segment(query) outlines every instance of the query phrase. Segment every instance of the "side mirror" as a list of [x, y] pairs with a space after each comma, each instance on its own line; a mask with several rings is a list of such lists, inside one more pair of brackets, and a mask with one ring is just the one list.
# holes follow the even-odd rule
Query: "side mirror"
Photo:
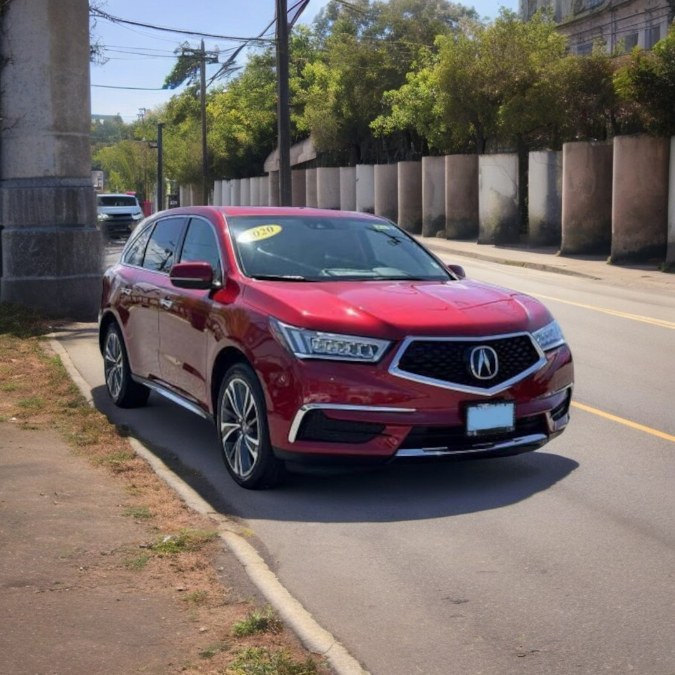
[[183, 262], [173, 265], [170, 271], [170, 279], [172, 284], [179, 288], [209, 290], [213, 287], [214, 278], [212, 266], [207, 262]]
[[448, 264], [447, 267], [458, 279], [462, 279], [466, 278], [466, 274], [464, 269], [461, 265], [453, 264]]

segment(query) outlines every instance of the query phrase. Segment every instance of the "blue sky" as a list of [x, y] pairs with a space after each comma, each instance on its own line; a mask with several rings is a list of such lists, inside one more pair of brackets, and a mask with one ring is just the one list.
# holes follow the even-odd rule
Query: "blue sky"
[[[185, 40], [195, 47], [199, 45], [199, 38], [140, 27], [113, 23], [99, 18], [93, 31], [93, 37], [98, 39], [106, 49], [107, 64], [91, 66], [91, 93], [92, 113], [108, 115], [120, 114], [126, 123], [136, 119], [142, 109], [151, 109], [167, 101], [175, 92], [161, 90], [163, 82], [175, 62], [174, 50]], [[112, 16], [141, 23], [221, 36], [252, 37], [259, 35], [274, 18], [275, 0], [169, 0], [159, 3], [154, 0], [101, 0], [100, 8]], [[503, 0], [497, 3], [486, 0], [466, 1], [462, 3], [475, 8], [481, 16], [493, 18], [502, 6], [517, 12], [519, 0]], [[205, 39], [206, 49], [230, 50], [240, 43], [216, 37]], [[300, 21], [309, 23], [329, 0], [311, 0]]]

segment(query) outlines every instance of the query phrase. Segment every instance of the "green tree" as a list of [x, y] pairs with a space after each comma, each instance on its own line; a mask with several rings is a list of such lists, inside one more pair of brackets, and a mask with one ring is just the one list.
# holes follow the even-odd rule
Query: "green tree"
[[424, 148], [415, 129], [404, 129], [376, 139], [370, 123], [382, 113], [384, 92], [400, 88], [406, 81], [406, 75], [424, 52], [432, 48], [436, 34], [452, 32], [464, 17], [476, 16], [474, 11], [445, 0], [393, 0], [386, 2], [359, 0], [348, 5], [333, 0], [326, 7], [315, 24], [325, 54], [322, 60], [311, 64], [306, 71], [307, 89], [298, 95], [304, 112], [298, 127], [310, 132], [318, 149], [333, 156], [333, 160], [352, 164], [365, 161], [384, 161], [418, 155]]
[[657, 43], [650, 53], [636, 48], [631, 54], [629, 62], [617, 72], [614, 80], [617, 92], [626, 104], [634, 106], [637, 118], [645, 130], [655, 134], [670, 136], [675, 135], [675, 26], [671, 26], [668, 35]]
[[552, 128], [559, 123], [556, 116], [550, 117], [559, 104], [560, 90], [553, 75], [566, 52], [566, 38], [558, 33], [551, 18], [540, 12], [527, 22], [521, 22], [514, 13], [503, 10], [495, 21], [486, 25], [475, 22], [466, 24], [461, 34], [439, 38], [440, 56], [436, 72], [443, 120], [452, 136], [455, 145], [472, 145], [478, 153], [484, 153], [488, 147], [528, 147], [549, 142], [556, 134]]

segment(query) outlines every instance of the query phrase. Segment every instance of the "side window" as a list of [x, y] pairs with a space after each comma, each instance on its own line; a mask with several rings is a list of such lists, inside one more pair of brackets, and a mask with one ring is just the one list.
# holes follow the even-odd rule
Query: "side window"
[[183, 262], [205, 261], [210, 263], [214, 272], [214, 278], [220, 279], [222, 270], [218, 246], [216, 236], [211, 225], [207, 221], [197, 218], [190, 221], [184, 242], [180, 259]]
[[176, 251], [185, 222], [185, 218], [181, 217], [170, 217], [158, 221], [153, 231], [147, 246], [143, 263], [143, 267], [150, 270], [168, 273], [175, 260]]
[[134, 237], [125, 251], [122, 260], [123, 263], [135, 266], [142, 266], [146, 247], [152, 231], [152, 226], [147, 226], [138, 235]]

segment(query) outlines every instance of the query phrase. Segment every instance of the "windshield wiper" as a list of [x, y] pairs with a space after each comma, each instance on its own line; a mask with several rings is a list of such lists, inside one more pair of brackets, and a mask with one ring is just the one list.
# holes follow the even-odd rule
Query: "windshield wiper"
[[303, 276], [297, 275], [273, 275], [261, 274], [259, 275], [251, 275], [251, 278], [259, 280], [283, 281], [304, 282], [309, 280]]

